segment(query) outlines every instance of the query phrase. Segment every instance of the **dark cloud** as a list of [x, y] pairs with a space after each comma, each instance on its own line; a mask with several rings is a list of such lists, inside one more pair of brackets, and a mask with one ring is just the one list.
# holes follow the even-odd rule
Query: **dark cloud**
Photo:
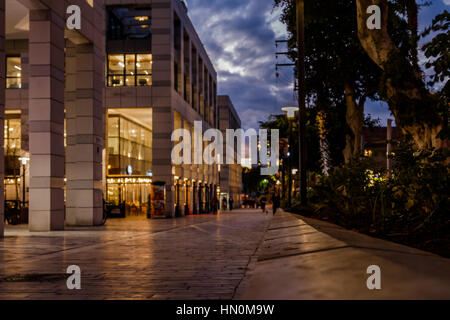
[[[271, 21], [278, 18], [271, 15], [272, 9], [272, 0], [189, 0], [189, 14], [218, 72], [219, 79], [218, 84], [219, 94], [229, 94], [240, 115], [244, 127], [258, 127], [258, 122], [266, 119], [269, 114], [279, 112], [281, 105], [292, 97], [292, 92], [287, 82], [277, 85], [275, 74], [275, 41], [276, 35]], [[279, 97], [288, 97], [283, 100]]]

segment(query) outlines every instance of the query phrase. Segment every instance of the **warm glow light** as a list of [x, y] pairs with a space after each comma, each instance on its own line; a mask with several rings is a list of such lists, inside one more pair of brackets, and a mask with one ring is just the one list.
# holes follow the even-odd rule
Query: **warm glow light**
[[144, 22], [142, 21], [146, 21], [150, 18], [147, 16], [136, 16], [135, 19], [137, 21]]
[[291, 119], [295, 118], [295, 112], [299, 111], [299, 108], [295, 106], [285, 106], [287, 107], [283, 107], [282, 110], [283, 111], [287, 113], [287, 117], [290, 119]]
[[27, 163], [30, 159], [31, 158], [26, 157], [23, 157], [19, 158], [19, 161], [21, 161], [22, 165], [26, 165]]

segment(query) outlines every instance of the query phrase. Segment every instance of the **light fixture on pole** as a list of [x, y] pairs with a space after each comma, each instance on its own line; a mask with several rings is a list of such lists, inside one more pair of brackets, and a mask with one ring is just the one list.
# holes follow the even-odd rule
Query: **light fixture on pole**
[[22, 157], [18, 160], [21, 161], [23, 169], [22, 172], [22, 180], [23, 178], [22, 185], [22, 208], [26, 207], [25, 206], [26, 200], [26, 166], [30, 158], [26, 157]]
[[288, 192], [288, 205], [290, 208], [292, 201], [292, 186], [291, 182], [292, 178], [292, 174], [291, 169], [292, 165], [291, 156], [292, 136], [292, 122], [295, 118], [295, 113], [299, 111], [299, 107], [295, 106], [286, 106], [282, 108], [282, 111], [286, 112], [287, 117], [289, 126], [289, 134], [288, 132], [289, 138], [288, 136], [289, 150], [287, 155], [288, 157], [288, 175], [289, 179]]
[[299, 111], [299, 107], [297, 106], [286, 106], [282, 108], [282, 111], [286, 112], [287, 116], [287, 117], [289, 120], [293, 120], [295, 117], [295, 113]]

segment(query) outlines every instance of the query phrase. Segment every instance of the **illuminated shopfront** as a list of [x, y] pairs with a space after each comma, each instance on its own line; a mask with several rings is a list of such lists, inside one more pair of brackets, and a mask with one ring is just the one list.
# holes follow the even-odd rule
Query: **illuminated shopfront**
[[141, 218], [145, 217], [149, 214], [149, 210], [152, 180], [148, 178], [142, 178], [132, 177], [134, 178], [109, 177], [107, 180], [107, 185], [108, 201], [111, 205], [118, 206], [124, 203], [126, 217], [137, 218], [141, 217]]
[[147, 110], [125, 109], [110, 109], [108, 120], [108, 152], [107, 175], [107, 200], [108, 204], [113, 206], [122, 207], [125, 212], [125, 217], [146, 217], [149, 213], [149, 207], [151, 191], [152, 175], [152, 146], [151, 113]]
[[8, 113], [5, 115], [4, 128], [4, 135], [5, 139], [4, 142], [5, 164], [5, 201], [11, 201], [22, 200], [23, 195], [22, 191], [23, 187], [22, 185], [23, 181], [21, 173], [22, 167], [20, 160], [22, 155], [21, 144], [21, 117], [20, 113]]

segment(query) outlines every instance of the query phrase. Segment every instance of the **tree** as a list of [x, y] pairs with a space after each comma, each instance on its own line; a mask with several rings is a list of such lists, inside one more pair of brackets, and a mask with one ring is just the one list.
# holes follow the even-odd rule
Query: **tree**
[[[411, 137], [417, 149], [438, 148], [442, 147], [442, 141], [439, 135], [444, 128], [445, 116], [448, 105], [443, 104], [439, 96], [429, 91], [420, 73], [416, 71], [414, 56], [410, 54], [412, 50], [406, 51], [394, 39], [397, 28], [391, 27], [396, 23], [401, 23], [403, 19], [395, 10], [395, 1], [393, 5], [387, 0], [356, 0], [357, 8], [357, 14], [358, 36], [365, 51], [383, 73], [381, 88], [382, 97], [386, 100], [396, 120], [397, 125], [403, 133]], [[366, 26], [367, 15], [366, 10], [371, 5], [377, 5], [381, 8], [382, 14], [381, 30], [369, 30]], [[411, 13], [409, 28], [415, 28], [412, 8]], [[417, 37], [412, 30], [412, 37]]]
[[[340, 134], [345, 134], [346, 146], [343, 152], [346, 161], [361, 154], [361, 136], [364, 119], [364, 107], [368, 98], [377, 99], [377, 85], [381, 74], [378, 68], [371, 60], [361, 46], [356, 28], [356, 17], [354, 13], [355, 0], [337, 0], [333, 1], [305, 1], [305, 38], [307, 96], [322, 116], [317, 119], [321, 134], [321, 145], [327, 145], [326, 137], [330, 135], [323, 129], [328, 126], [323, 120], [330, 117], [325, 116], [334, 108], [345, 103], [346, 107], [346, 121], [349, 128]], [[283, 6], [283, 13], [281, 20], [287, 25], [290, 35], [289, 39], [290, 57], [294, 62], [297, 58], [296, 45], [295, 0], [275, 0], [275, 6]]]

